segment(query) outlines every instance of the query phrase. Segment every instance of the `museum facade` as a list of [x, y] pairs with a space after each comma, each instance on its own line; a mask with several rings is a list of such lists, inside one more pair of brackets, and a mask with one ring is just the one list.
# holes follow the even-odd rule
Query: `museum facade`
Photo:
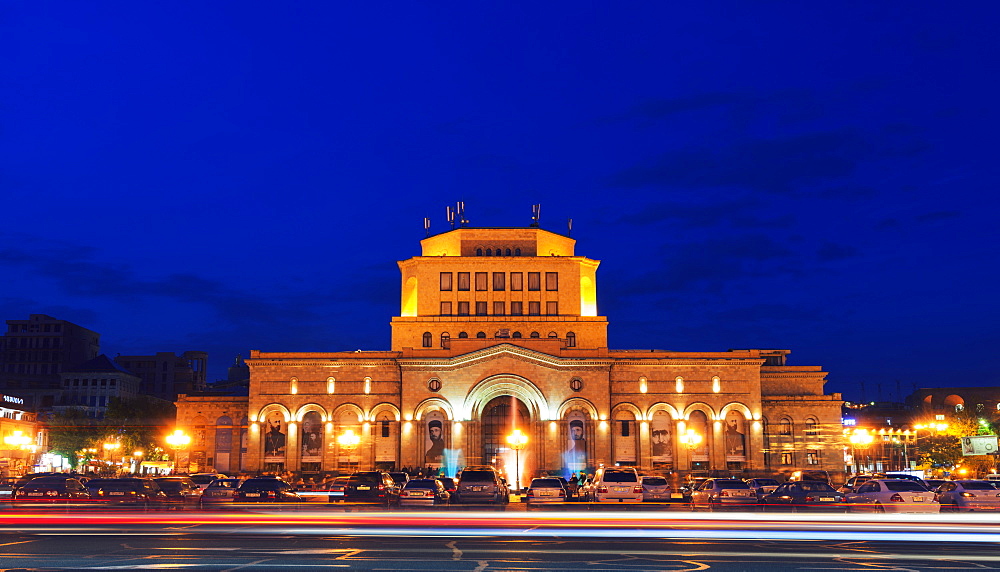
[[[494, 464], [513, 481], [541, 473], [564, 474], [591, 472], [600, 465], [623, 465], [658, 473], [717, 470], [746, 474], [778, 473], [807, 468], [838, 472], [844, 470], [840, 394], [823, 394], [826, 373], [818, 366], [787, 366], [788, 350], [752, 349], [706, 352], [608, 349], [606, 318], [597, 314], [596, 260], [575, 254], [575, 239], [535, 227], [519, 228], [458, 228], [421, 240], [422, 254], [397, 263], [401, 272], [401, 312], [391, 320], [391, 351], [317, 352], [250, 352], [250, 397], [180, 396], [178, 403], [178, 426], [195, 432], [191, 453], [201, 469], [327, 473], [366, 469], [431, 469], [450, 476], [466, 465]], [[516, 431], [527, 439], [516, 452], [508, 438]]]

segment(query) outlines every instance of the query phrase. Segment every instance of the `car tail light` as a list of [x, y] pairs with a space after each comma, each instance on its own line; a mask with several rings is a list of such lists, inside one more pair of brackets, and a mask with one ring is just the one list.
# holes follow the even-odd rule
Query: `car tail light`
[[811, 496], [805, 496], [804, 498], [805, 502], [813, 502], [815, 501], [815, 497]]
[[972, 493], [965, 491], [966, 492], [962, 492], [961, 495], [962, 497], [971, 498], [975, 498], [975, 495]]
[[54, 497], [59, 495], [59, 492], [55, 490], [45, 490], [45, 495], [50, 497]]
[[598, 493], [608, 493], [608, 487], [603, 485], [599, 487], [598, 488]]
[[899, 493], [896, 493], [891, 496], [889, 500], [893, 502], [905, 502], [903, 498]]
[[[566, 492], [562, 490], [560, 490], [557, 496], [566, 496]], [[1000, 496], [999, 494], [998, 496]]]
[[379, 484], [381, 485], [378, 485], [377, 489], [381, 491], [386, 489], [386, 486], [383, 484]]
[[725, 497], [729, 496], [729, 492], [725, 490], [721, 490], [719, 496], [721, 497]]
[[642, 493], [643, 491], [643, 489], [641, 485], [633, 487], [633, 492], [636, 493]]

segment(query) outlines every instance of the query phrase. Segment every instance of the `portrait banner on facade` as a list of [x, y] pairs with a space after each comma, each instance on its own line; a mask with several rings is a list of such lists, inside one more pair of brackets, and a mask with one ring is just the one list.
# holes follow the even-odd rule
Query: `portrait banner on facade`
[[726, 416], [725, 437], [726, 457], [726, 461], [730, 461], [737, 462], [746, 460], [746, 419], [741, 412], [733, 410], [728, 412]]
[[659, 463], [673, 463], [673, 420], [669, 414], [665, 411], [658, 411], [654, 414], [650, 424], [651, 458], [652, 462]]
[[309, 411], [303, 417], [301, 427], [301, 462], [314, 463], [322, 461], [323, 441], [322, 424], [322, 420], [319, 413], [315, 411]]
[[576, 411], [570, 413], [567, 417], [568, 439], [567, 448], [565, 452], [565, 460], [567, 468], [572, 471], [577, 472], [585, 470], [587, 466], [587, 458], [588, 456], [586, 434], [588, 417], [582, 412]]
[[265, 433], [263, 439], [263, 454], [264, 462], [271, 463], [284, 463], [286, 454], [286, 436], [284, 424], [284, 416], [281, 412], [271, 411], [265, 418]]
[[444, 465], [445, 449], [445, 419], [443, 414], [437, 411], [428, 413], [425, 417], [425, 442], [424, 465], [433, 468], [440, 468]]

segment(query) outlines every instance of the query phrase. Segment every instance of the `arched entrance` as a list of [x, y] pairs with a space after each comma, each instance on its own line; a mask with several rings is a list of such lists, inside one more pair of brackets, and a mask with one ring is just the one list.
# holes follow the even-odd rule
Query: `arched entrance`
[[482, 434], [482, 447], [484, 463], [495, 466], [511, 484], [524, 479], [518, 479], [518, 470], [523, 475], [531, 474], [526, 462], [531, 458], [530, 451], [533, 444], [529, 441], [526, 449], [516, 452], [508, 446], [507, 437], [516, 429], [527, 435], [531, 435], [530, 417], [527, 406], [515, 396], [499, 396], [490, 400], [484, 408], [481, 420]]

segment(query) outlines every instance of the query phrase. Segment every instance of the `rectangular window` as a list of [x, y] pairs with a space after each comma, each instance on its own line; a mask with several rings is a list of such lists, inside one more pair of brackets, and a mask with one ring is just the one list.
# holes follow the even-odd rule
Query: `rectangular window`
[[458, 272], [458, 284], [457, 289], [460, 291], [466, 291], [470, 290], [470, 272]]
[[381, 421], [381, 437], [386, 438], [390, 437], [389, 421]]
[[811, 465], [815, 465], [819, 464], [819, 455], [818, 451], [814, 450], [809, 450], [806, 454], [806, 464]]
[[494, 301], [493, 306], [493, 315], [505, 315], [505, 302], [501, 301]]
[[452, 314], [452, 302], [448, 301], [449, 302], [440, 302], [440, 314], [444, 316], [448, 316]]
[[546, 280], [546, 291], [558, 291], [558, 273], [554, 272], [546, 272], [545, 278]]
[[452, 272], [440, 272], [440, 290], [445, 291], [452, 291]]
[[558, 315], [558, 302], [549, 301], [551, 302], [546, 302], [546, 315]]
[[540, 291], [540, 272], [528, 272], [528, 291]]
[[523, 272], [511, 272], [510, 275], [510, 289], [513, 291], [523, 291]]
[[523, 314], [523, 303], [519, 301], [512, 301], [511, 304], [510, 311], [511, 315], [519, 316]]
[[792, 463], [792, 453], [788, 452], [785, 452], [781, 453], [781, 464], [784, 465], [791, 465]]
[[488, 288], [488, 273], [484, 272], [475, 272], [475, 287], [477, 291], [486, 291]]
[[622, 437], [630, 437], [630, 424], [628, 420], [620, 420], [620, 426], [621, 430], [620, 435]]
[[483, 301], [477, 301], [476, 304], [476, 315], [484, 316], [487, 315], [487, 302]]
[[458, 315], [465, 316], [469, 315], [470, 307], [470, 303], [467, 301], [461, 302], [461, 300], [458, 304]]
[[540, 315], [540, 302], [534, 301], [529, 302], [529, 315], [535, 316]]
[[505, 278], [506, 274], [503, 272], [493, 272], [493, 291], [505, 291]]

